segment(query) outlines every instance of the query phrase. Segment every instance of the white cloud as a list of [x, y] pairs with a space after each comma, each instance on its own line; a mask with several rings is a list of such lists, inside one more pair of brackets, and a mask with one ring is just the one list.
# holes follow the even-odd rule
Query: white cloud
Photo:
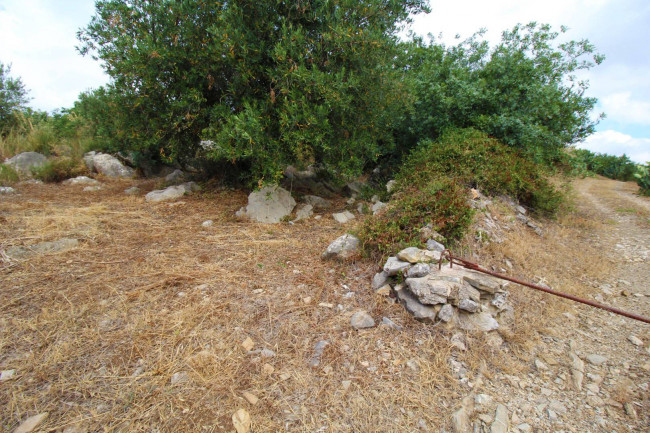
[[636, 138], [618, 131], [611, 130], [597, 132], [589, 137], [584, 142], [579, 143], [577, 147], [587, 149], [599, 153], [605, 153], [618, 156], [625, 154], [633, 161], [640, 163], [644, 163], [650, 160], [650, 138]]
[[34, 0], [10, 0], [3, 3], [4, 9], [0, 11], [0, 61], [6, 64], [12, 63], [12, 76], [21, 78], [29, 92], [29, 96], [33, 98], [29, 105], [34, 108], [48, 110], [61, 107], [70, 107], [82, 91], [105, 84], [108, 80], [99, 64], [91, 59], [80, 56], [76, 51], [76, 30], [89, 22], [93, 9], [92, 2], [74, 2], [73, 8], [68, 1]]
[[650, 125], [650, 103], [643, 101], [633, 100], [631, 92], [620, 92], [602, 98], [601, 102], [603, 109], [609, 118], [623, 124], [635, 124]]

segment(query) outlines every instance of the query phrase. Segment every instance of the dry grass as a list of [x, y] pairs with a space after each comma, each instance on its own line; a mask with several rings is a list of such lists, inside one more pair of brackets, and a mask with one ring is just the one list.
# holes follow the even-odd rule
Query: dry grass
[[[453, 377], [448, 361], [452, 355], [467, 366], [471, 383], [481, 374], [522, 372], [531, 347], [543, 329], [564, 311], [565, 302], [521, 288], [511, 290], [517, 313], [516, 325], [502, 331], [506, 348], [494, 349], [484, 335], [467, 336], [468, 352], [453, 351], [450, 330], [417, 323], [400, 307], [374, 295], [368, 286], [377, 265], [367, 262], [340, 264], [320, 261], [320, 252], [344, 230], [328, 217], [297, 224], [261, 225], [237, 221], [232, 214], [247, 201], [244, 193], [218, 189], [182, 199], [182, 203], [153, 205], [122, 193], [131, 181], [107, 181], [104, 192], [81, 193], [82, 186], [21, 186], [22, 196], [0, 200], [0, 249], [66, 237], [78, 238], [82, 246], [72, 251], [0, 264], [0, 370], [16, 369], [16, 378], [0, 384], [0, 431], [10, 431], [29, 415], [50, 412], [42, 431], [61, 431], [68, 426], [79, 426], [88, 431], [119, 432], [157, 431], [192, 432], [233, 431], [231, 417], [238, 408], [246, 408], [253, 418], [253, 431], [338, 432], [417, 432], [422, 419], [433, 430], [448, 428], [449, 414], [470, 390]], [[585, 216], [572, 215], [546, 227], [543, 240], [528, 229], [513, 229], [507, 241], [480, 251], [469, 242], [461, 248], [466, 252], [479, 251], [481, 263], [502, 266], [506, 257], [514, 263], [513, 273], [533, 279], [544, 276], [549, 285], [575, 294], [589, 291], [588, 282], [608, 271], [600, 256], [580, 243], [583, 231], [597, 224]], [[349, 326], [349, 318], [358, 309], [366, 309], [378, 322], [385, 315], [405, 328], [400, 332], [381, 326], [358, 333]], [[317, 368], [309, 367], [315, 344], [322, 339], [330, 341]], [[255, 343], [254, 351], [266, 348], [275, 352], [274, 358], [245, 352], [241, 344], [249, 336]], [[177, 372], [186, 372], [189, 380], [173, 387], [171, 377]], [[253, 393], [261, 400], [253, 406], [243, 398], [243, 392]], [[214, 221], [213, 228], [200, 227], [206, 218]], [[154, 188], [153, 182], [140, 182], [143, 190]], [[352, 382], [346, 391], [342, 382]]]
[[[0, 271], [0, 370], [17, 369], [16, 378], [0, 384], [0, 430], [10, 431], [27, 417], [41, 412], [50, 412], [43, 431], [57, 431], [77, 424], [90, 431], [232, 431], [231, 415], [241, 407], [251, 412], [255, 431], [418, 431], [420, 419], [430, 426], [443, 426], [448, 412], [462, 395], [447, 363], [451, 349], [448, 331], [415, 322], [399, 307], [374, 296], [368, 288], [374, 266], [368, 263], [336, 264], [319, 260], [321, 251], [343, 230], [328, 218], [303, 224], [270, 226], [239, 222], [231, 216], [246, 200], [242, 192], [218, 190], [183, 199], [184, 205], [152, 204], [122, 194], [130, 182], [110, 181], [103, 192], [84, 193], [76, 186], [21, 186], [22, 196], [0, 201], [0, 248], [68, 237], [80, 239], [79, 249], [2, 264]], [[362, 307], [380, 321], [384, 315], [405, 326], [402, 333], [381, 326], [361, 333], [349, 328], [349, 316]], [[323, 338], [330, 341], [319, 367], [309, 368], [314, 345]], [[277, 354], [270, 359], [247, 353], [240, 345], [249, 336], [257, 349], [268, 348]], [[190, 380], [174, 387], [169, 381], [176, 372], [186, 372]], [[246, 390], [261, 399], [254, 407], [241, 397]], [[205, 219], [215, 220], [212, 229], [200, 227]], [[265, 364], [273, 365], [274, 373], [265, 372]], [[342, 381], [353, 382], [345, 391]]]

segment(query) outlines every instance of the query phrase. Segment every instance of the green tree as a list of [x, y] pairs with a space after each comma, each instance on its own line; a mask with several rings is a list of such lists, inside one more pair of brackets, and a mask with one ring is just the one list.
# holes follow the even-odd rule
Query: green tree
[[456, 46], [448, 47], [434, 43], [427, 44], [417, 40], [408, 46], [401, 64], [409, 73], [417, 100], [410, 116], [406, 117], [399, 131], [407, 141], [401, 145], [408, 146], [425, 138], [437, 138], [449, 127], [473, 127], [499, 139], [507, 145], [521, 149], [534, 159], [540, 161], [554, 161], [566, 146], [582, 140], [593, 132], [598, 121], [589, 116], [597, 100], [584, 96], [589, 84], [575, 75], [602, 62], [604, 58], [595, 52], [595, 47], [586, 40], [558, 43], [557, 39], [567, 28], [554, 33], [550, 26], [531, 23], [525, 26], [519, 25], [503, 33], [501, 42], [491, 49], [481, 38], [481, 33]]
[[92, 53], [104, 62], [106, 70], [113, 79], [111, 90], [112, 99], [123, 113], [120, 134], [126, 146], [155, 150], [163, 156], [180, 160], [195, 155], [201, 139], [212, 141], [210, 157], [248, 165], [255, 179], [275, 180], [288, 164], [306, 165], [316, 163], [340, 175], [356, 174], [392, 144], [391, 125], [409, 97], [393, 66], [397, 50], [398, 33], [411, 14], [425, 10], [425, 0], [301, 0], [288, 2], [279, 0], [187, 1], [114, 1], [96, 2], [96, 14], [89, 25], [79, 33], [82, 53]]
[[25, 105], [29, 100], [25, 87], [20, 78], [11, 78], [10, 73], [11, 65], [5, 65], [0, 61], [0, 135], [5, 136], [16, 123], [16, 112], [25, 110]]

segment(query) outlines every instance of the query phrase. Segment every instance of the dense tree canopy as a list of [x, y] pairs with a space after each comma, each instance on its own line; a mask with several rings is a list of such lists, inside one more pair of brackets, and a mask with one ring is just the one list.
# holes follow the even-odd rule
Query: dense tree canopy
[[124, 147], [155, 150], [163, 156], [180, 159], [194, 154], [201, 139], [213, 141], [211, 157], [247, 164], [256, 178], [275, 179], [288, 163], [303, 165], [318, 163], [341, 174], [355, 174], [380, 154], [383, 147], [390, 146], [392, 121], [409, 97], [391, 62], [397, 53], [397, 32], [410, 15], [426, 8], [423, 0], [386, 0], [210, 1], [166, 0], [152, 2], [143, 0], [121, 1], [112, 0], [96, 2], [96, 14], [89, 25], [79, 33], [82, 53], [91, 53], [102, 60], [113, 82], [105, 92], [122, 113], [111, 140], [118, 140]]
[[596, 122], [589, 116], [597, 100], [584, 96], [588, 83], [577, 78], [576, 73], [600, 63], [604, 58], [594, 52], [594, 48], [587, 40], [557, 43], [560, 33], [551, 31], [550, 26], [533, 23], [503, 32], [501, 43], [491, 49], [478, 35], [458, 45], [450, 47], [434, 43], [426, 44], [419, 40], [405, 44], [402, 65], [408, 71], [417, 100], [410, 115], [406, 116], [398, 130], [403, 147], [408, 148], [421, 139], [438, 138], [449, 127], [473, 127], [501, 140], [506, 144], [523, 150], [537, 160], [553, 160], [565, 146], [581, 140], [593, 132]]
[[0, 61], [0, 135], [5, 135], [8, 131], [15, 123], [15, 112], [25, 109], [25, 105], [28, 101], [26, 89], [20, 78], [12, 78], [10, 75], [10, 65], [5, 65]]

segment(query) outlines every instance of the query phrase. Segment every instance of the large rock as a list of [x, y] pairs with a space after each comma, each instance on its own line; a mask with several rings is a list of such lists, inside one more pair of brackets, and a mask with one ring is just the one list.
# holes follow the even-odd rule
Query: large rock
[[126, 166], [115, 157], [111, 155], [102, 153], [97, 153], [92, 156], [92, 163], [90, 164], [85, 155], [84, 160], [86, 162], [87, 166], [92, 165], [93, 169], [97, 172], [106, 176], [116, 178], [130, 178], [134, 176], [135, 172], [132, 168]]
[[158, 202], [172, 200], [179, 198], [188, 193], [200, 190], [200, 187], [194, 182], [187, 182], [180, 185], [171, 186], [163, 190], [156, 190], [152, 191], [145, 195], [145, 200], [149, 202]]
[[267, 186], [259, 190], [251, 192], [248, 198], [248, 204], [245, 211], [247, 217], [255, 221], [263, 223], [280, 223], [286, 216], [290, 215], [296, 205], [296, 202], [288, 191], [278, 186]]
[[169, 183], [181, 183], [185, 177], [185, 173], [179, 169], [175, 169], [174, 171], [166, 176], [165, 177], [165, 181]]
[[354, 236], [349, 234], [345, 234], [334, 241], [329, 245], [327, 249], [322, 255], [322, 259], [338, 259], [343, 260], [355, 256], [358, 252], [360, 243], [359, 239]]
[[64, 238], [59, 240], [50, 242], [44, 242], [30, 246], [17, 246], [11, 247], [6, 250], [6, 254], [9, 258], [16, 259], [23, 259], [35, 254], [55, 253], [64, 251], [78, 246], [79, 243], [77, 239]]
[[328, 200], [314, 195], [307, 195], [303, 197], [303, 202], [309, 205], [313, 206], [314, 209], [326, 209], [330, 207], [332, 203]]
[[427, 262], [438, 261], [440, 258], [440, 253], [435, 251], [424, 250], [414, 247], [409, 247], [397, 253], [397, 258], [403, 261], [412, 263]]
[[453, 288], [454, 289], [458, 289], [458, 283], [451, 281], [442, 280], [435, 277], [427, 276], [429, 277], [415, 278], [410, 278], [406, 279], [406, 283], [410, 291], [418, 298], [421, 303], [430, 305], [445, 304]]
[[412, 265], [408, 262], [405, 262], [400, 260], [395, 257], [389, 257], [386, 262], [383, 269], [385, 273], [389, 276], [393, 276], [397, 275], [401, 271], [406, 270]]
[[335, 213], [331, 215], [334, 219], [334, 220], [341, 224], [345, 224], [354, 219], [355, 219], [355, 215], [350, 212], [346, 210], [346, 211], [339, 213]]
[[86, 176], [78, 176], [78, 177], [65, 180], [61, 183], [68, 185], [99, 185], [99, 182], [97, 180], [90, 178]]
[[23, 152], [5, 161], [4, 165], [10, 166], [22, 177], [31, 177], [31, 169], [41, 167], [47, 162], [47, 158], [42, 154], [35, 152]]
[[298, 206], [296, 213], [296, 217], [294, 221], [298, 221], [308, 219], [313, 215], [313, 206], [308, 204], [302, 204]]
[[395, 286], [395, 292], [399, 301], [409, 313], [410, 313], [418, 320], [434, 322], [438, 310], [434, 307], [420, 303], [416, 297], [407, 289], [402, 285]]
[[475, 271], [468, 270], [463, 272], [463, 279], [476, 289], [492, 294], [502, 290], [502, 284], [497, 280], [489, 276]]
[[457, 320], [458, 327], [464, 330], [471, 331], [477, 331], [486, 332], [498, 329], [500, 324], [487, 312], [475, 313], [469, 313], [464, 311], [460, 311]]

